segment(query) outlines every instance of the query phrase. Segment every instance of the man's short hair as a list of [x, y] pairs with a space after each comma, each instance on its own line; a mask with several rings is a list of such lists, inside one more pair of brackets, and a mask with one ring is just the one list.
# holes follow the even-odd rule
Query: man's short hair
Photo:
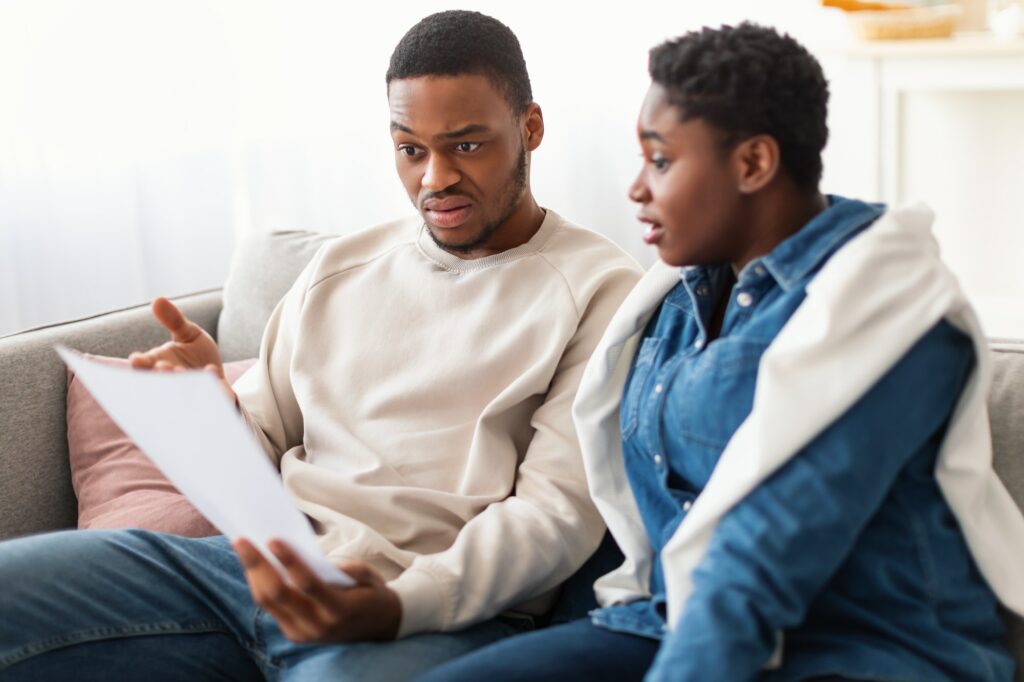
[[829, 136], [826, 121], [828, 85], [818, 61], [797, 41], [770, 28], [746, 22], [734, 27], [703, 28], [657, 46], [649, 52], [649, 70], [652, 80], [665, 88], [669, 101], [681, 110], [683, 120], [701, 119], [724, 133], [724, 147], [730, 148], [742, 139], [759, 134], [771, 135], [779, 143], [782, 166], [799, 187], [809, 191], [816, 190], [822, 174], [821, 153]]
[[392, 80], [431, 76], [452, 76], [475, 74], [486, 76], [505, 97], [515, 114], [523, 114], [533, 99], [530, 81], [519, 42], [511, 29], [496, 19], [474, 11], [451, 10], [429, 15], [413, 26], [398, 43], [391, 57], [385, 81], [390, 84]]

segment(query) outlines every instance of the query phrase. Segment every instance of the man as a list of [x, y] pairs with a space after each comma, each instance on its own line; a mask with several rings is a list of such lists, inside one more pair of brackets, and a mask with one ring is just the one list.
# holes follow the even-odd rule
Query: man
[[[225, 538], [187, 539], [136, 531], [58, 533], [0, 544], [0, 579], [5, 585], [0, 622], [0, 675], [3, 679], [228, 678], [400, 680], [521, 629], [527, 619], [498, 616], [505, 611], [539, 614], [550, 606], [553, 591], [596, 549], [604, 528], [589, 499], [570, 411], [579, 377], [609, 318], [640, 275], [637, 265], [610, 242], [539, 207], [529, 190], [530, 158], [544, 134], [542, 112], [533, 99], [518, 41], [506, 26], [476, 12], [445, 12], [425, 18], [404, 36], [392, 56], [387, 78], [397, 170], [420, 216], [335, 240], [320, 250], [276, 309], [265, 330], [258, 362], [233, 388], [240, 413], [275, 464], [297, 505], [313, 521], [324, 553], [360, 583], [345, 590], [321, 583], [281, 542], [270, 547], [289, 575], [285, 581], [251, 544], [240, 540], [233, 549]], [[132, 357], [134, 366], [167, 370], [205, 367], [222, 374], [215, 342], [164, 299], [156, 300], [153, 313], [172, 334], [170, 343]]]

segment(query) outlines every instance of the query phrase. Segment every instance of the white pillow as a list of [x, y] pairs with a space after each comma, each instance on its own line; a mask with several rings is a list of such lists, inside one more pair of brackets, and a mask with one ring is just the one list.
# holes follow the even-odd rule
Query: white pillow
[[257, 356], [263, 331], [274, 308], [321, 246], [336, 235], [306, 231], [274, 231], [245, 238], [236, 246], [227, 280], [223, 290], [223, 305], [217, 325], [217, 339], [225, 362]]

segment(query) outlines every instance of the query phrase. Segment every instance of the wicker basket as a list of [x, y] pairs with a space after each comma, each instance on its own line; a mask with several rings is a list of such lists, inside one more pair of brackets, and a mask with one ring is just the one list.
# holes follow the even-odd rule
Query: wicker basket
[[962, 10], [960, 6], [950, 4], [899, 10], [850, 12], [848, 16], [849, 25], [856, 36], [864, 40], [893, 40], [939, 38], [947, 38], [952, 35]]

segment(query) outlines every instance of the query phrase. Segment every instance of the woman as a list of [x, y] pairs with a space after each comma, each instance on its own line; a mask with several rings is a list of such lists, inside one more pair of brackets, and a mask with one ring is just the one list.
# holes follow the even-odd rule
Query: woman
[[933, 248], [927, 208], [886, 211], [882, 206], [820, 195], [821, 153], [826, 140], [827, 85], [817, 62], [795, 41], [766, 28], [745, 24], [691, 33], [651, 50], [651, 84], [637, 124], [645, 164], [629, 192], [660, 259], [623, 305], [588, 367], [574, 410], [592, 494], [627, 561], [594, 585], [602, 607], [581, 620], [507, 640], [433, 672], [428, 680], [915, 680], [1012, 680], [1014, 665], [1004, 647], [994, 591], [1016, 610], [1024, 610], [1024, 579], [1014, 567], [1024, 536], [1020, 513], [992, 473], [984, 403], [988, 367], [978, 323]]

